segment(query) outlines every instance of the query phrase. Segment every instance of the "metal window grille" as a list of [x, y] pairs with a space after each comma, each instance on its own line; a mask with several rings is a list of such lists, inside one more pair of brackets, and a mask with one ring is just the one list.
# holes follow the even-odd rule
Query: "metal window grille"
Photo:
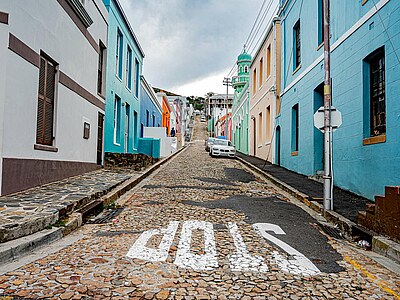
[[298, 21], [294, 27], [295, 45], [295, 68], [299, 67], [301, 63], [301, 45], [300, 26], [300, 21]]
[[385, 96], [385, 66], [384, 51], [381, 51], [371, 59], [370, 62], [370, 110], [371, 116], [370, 120], [371, 122], [370, 126], [371, 132], [370, 131], [371, 136], [375, 136], [380, 135], [386, 133], [386, 116], [385, 109], [386, 111]]

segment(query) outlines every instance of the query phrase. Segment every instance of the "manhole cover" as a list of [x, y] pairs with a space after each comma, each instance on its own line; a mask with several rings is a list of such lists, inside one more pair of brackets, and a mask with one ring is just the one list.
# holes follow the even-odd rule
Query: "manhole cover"
[[344, 237], [343, 235], [337, 228], [329, 226], [323, 224], [319, 224], [319, 227], [328, 235], [334, 238], [339, 239], [344, 239]]

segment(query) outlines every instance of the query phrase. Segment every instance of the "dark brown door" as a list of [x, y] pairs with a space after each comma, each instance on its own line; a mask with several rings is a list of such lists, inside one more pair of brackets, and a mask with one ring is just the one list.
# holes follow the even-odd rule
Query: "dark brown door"
[[104, 114], [103, 114], [99, 112], [98, 115], [98, 126], [97, 151], [97, 165], [102, 165], [103, 155], [103, 130], [104, 118]]

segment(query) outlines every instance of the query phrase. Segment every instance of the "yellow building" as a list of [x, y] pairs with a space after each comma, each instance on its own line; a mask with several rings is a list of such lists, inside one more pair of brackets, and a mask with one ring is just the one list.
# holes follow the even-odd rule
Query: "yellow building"
[[279, 114], [280, 106], [280, 100], [279, 96], [280, 92], [281, 60], [281, 30], [279, 18], [274, 18], [269, 26], [269, 28], [261, 44], [253, 58], [250, 68], [250, 143], [249, 154], [272, 162], [274, 159], [275, 151], [274, 147], [275, 117]]

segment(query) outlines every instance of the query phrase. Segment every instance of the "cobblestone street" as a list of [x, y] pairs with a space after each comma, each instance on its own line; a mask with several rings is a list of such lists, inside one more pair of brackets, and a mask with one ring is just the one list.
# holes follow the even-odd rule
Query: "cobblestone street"
[[[5, 299], [43, 298], [78, 299], [291, 299], [400, 299], [400, 277], [382, 267], [348, 242], [334, 239], [323, 234], [316, 225], [317, 221], [293, 204], [289, 204], [286, 196], [269, 183], [253, 174], [235, 159], [212, 158], [204, 151], [205, 123], [196, 123], [191, 144], [137, 187], [119, 199], [116, 203], [125, 209], [110, 222], [103, 224], [86, 224], [78, 230], [84, 237], [72, 245], [58, 252], [0, 276], [0, 296], [11, 296]], [[260, 199], [274, 224], [248, 213], [248, 208], [244, 206], [227, 208], [231, 200], [240, 196], [241, 202]], [[302, 234], [290, 233], [284, 223], [302, 222]], [[296, 214], [286, 216], [273, 211], [274, 205], [288, 206]], [[287, 232], [287, 239], [276, 235], [283, 235], [281, 227]], [[312, 249], [308, 250], [301, 244], [308, 244]]]

